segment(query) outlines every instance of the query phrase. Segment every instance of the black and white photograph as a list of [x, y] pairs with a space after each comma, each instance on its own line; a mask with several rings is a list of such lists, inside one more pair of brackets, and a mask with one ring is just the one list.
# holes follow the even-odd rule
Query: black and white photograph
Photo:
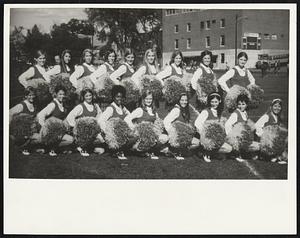
[[[43, 187], [53, 182], [60, 185], [70, 182], [88, 186], [97, 183], [117, 183], [121, 187], [128, 182], [147, 182], [180, 183], [184, 182], [215, 183], [229, 181], [233, 184], [238, 181], [245, 182], [245, 186], [266, 182], [265, 187], [274, 188], [278, 184], [286, 184], [295, 178], [295, 170], [296, 152], [295, 124], [290, 121], [296, 116], [295, 38], [295, 24], [295, 9], [288, 5], [280, 7], [270, 4], [256, 7], [227, 5], [156, 5], [87, 5], [21, 5], [6, 6], [5, 57], [6, 74], [5, 91], [5, 127], [7, 132], [4, 136], [6, 151], [4, 158], [4, 177], [14, 186], [20, 181], [27, 183], [37, 183]], [[277, 198], [284, 204], [289, 198]], [[47, 193], [56, 192], [53, 185]], [[276, 228], [267, 223], [265, 229]], [[246, 225], [237, 230], [248, 229]], [[44, 232], [41, 227], [36, 232]]]

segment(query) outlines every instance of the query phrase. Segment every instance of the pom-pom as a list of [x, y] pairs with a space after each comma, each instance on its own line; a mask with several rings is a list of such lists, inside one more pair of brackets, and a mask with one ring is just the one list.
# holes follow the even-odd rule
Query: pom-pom
[[185, 88], [188, 93], [190, 93], [191, 87], [191, 80], [193, 76], [193, 74], [185, 72], [183, 75], [183, 76], [180, 81], [185, 87]]
[[97, 80], [95, 83], [95, 89], [97, 97], [101, 103], [110, 103], [113, 101], [112, 96], [112, 89], [114, 85], [114, 83], [109, 76], [109, 74], [105, 74], [97, 78]]
[[210, 151], [212, 151], [219, 150], [224, 143], [226, 138], [225, 128], [224, 127], [221, 123], [214, 121], [206, 121], [203, 126], [203, 128], [200, 132], [200, 142], [204, 149]]
[[264, 91], [260, 86], [256, 85], [249, 85], [248, 87], [247, 85], [247, 90], [248, 90], [251, 96], [249, 104], [249, 109], [253, 109], [258, 108], [259, 105], [263, 102], [264, 98]]
[[46, 120], [44, 125], [42, 126], [41, 131], [41, 139], [44, 144], [48, 146], [56, 146], [61, 142], [62, 138], [65, 134], [66, 133], [66, 129], [65, 125], [63, 121], [59, 119], [54, 117], [50, 117], [50, 118]]
[[129, 78], [127, 78], [122, 80], [122, 85], [125, 87], [126, 91], [126, 97], [124, 105], [130, 110], [131, 110], [135, 109], [140, 99], [140, 92], [138, 88], [134, 82]]
[[196, 94], [197, 92], [197, 97], [201, 104], [206, 104], [207, 102], [207, 97], [210, 93], [215, 92], [216, 92], [218, 88], [217, 87], [216, 83], [209, 77], [202, 77], [198, 80]]
[[249, 99], [251, 99], [249, 91], [245, 88], [241, 86], [237, 85], [235, 85], [231, 87], [225, 98], [224, 103], [227, 110], [231, 112], [232, 111], [233, 111], [237, 108], [237, 104], [236, 101], [238, 96], [242, 94], [247, 95]]
[[137, 144], [137, 149], [140, 151], [147, 151], [153, 147], [154, 146], [155, 146], [158, 141], [158, 136], [155, 132], [154, 128], [154, 124], [151, 122], [142, 122], [138, 124], [137, 124], [134, 130], [134, 134], [138, 137]]
[[177, 103], [180, 98], [180, 96], [182, 93], [186, 93], [186, 89], [184, 85], [179, 81], [181, 80], [179, 77], [175, 76], [171, 76], [165, 80], [164, 87], [165, 92], [164, 95], [167, 103], [172, 105], [173, 104]]
[[284, 128], [277, 125], [269, 125], [271, 126], [266, 126], [263, 130], [263, 134], [262, 134], [260, 142], [261, 146], [261, 152], [269, 156], [277, 156], [281, 155], [284, 151], [286, 147], [286, 144], [288, 133], [287, 129]]
[[83, 77], [77, 80], [77, 84], [76, 93], [80, 95], [81, 91], [84, 89], [89, 88], [93, 90], [94, 90], [94, 84], [90, 78], [89, 76], [85, 76], [87, 77]]
[[233, 127], [230, 133], [229, 133], [227, 137], [227, 141], [233, 148], [233, 150], [238, 151], [247, 151], [247, 150], [249, 146], [253, 141], [254, 139], [254, 135], [252, 131], [250, 126], [246, 123], [236, 123]]
[[163, 120], [159, 118], [157, 118], [154, 123], [154, 131], [157, 135], [158, 136], [159, 136], [163, 133], [164, 129], [164, 127]]
[[105, 129], [105, 140], [108, 145], [109, 148], [112, 149], [116, 150], [127, 144], [132, 135], [132, 132], [125, 121], [119, 118], [112, 118], [107, 121]]
[[10, 135], [14, 136], [15, 140], [15, 142], [17, 145], [21, 145], [25, 143], [33, 134], [35, 132], [34, 128], [35, 124], [35, 118], [31, 115], [25, 113], [21, 113], [14, 116], [13, 117], [10, 124]]
[[36, 96], [37, 104], [39, 108], [37, 109], [41, 109], [44, 108], [52, 99], [52, 97], [49, 91], [49, 86], [47, 82], [44, 79], [40, 78], [35, 78], [27, 81], [27, 86], [30, 87], [28, 86], [35, 88], [36, 92]]
[[191, 145], [195, 132], [195, 128], [190, 125], [179, 121], [174, 121], [176, 122], [172, 123], [172, 126], [169, 131], [169, 142], [172, 147], [176, 148], [185, 149], [189, 146]]
[[163, 96], [163, 92], [162, 91], [163, 87], [161, 83], [158, 79], [154, 78], [156, 77], [152, 75], [144, 75], [141, 79], [141, 93], [142, 95], [145, 91], [149, 90], [152, 92], [154, 100], [162, 100]]
[[77, 118], [75, 126], [73, 130], [75, 140], [77, 145], [84, 148], [92, 144], [95, 140], [97, 136], [100, 132], [100, 128], [95, 118], [93, 117], [83, 117], [78, 119]]

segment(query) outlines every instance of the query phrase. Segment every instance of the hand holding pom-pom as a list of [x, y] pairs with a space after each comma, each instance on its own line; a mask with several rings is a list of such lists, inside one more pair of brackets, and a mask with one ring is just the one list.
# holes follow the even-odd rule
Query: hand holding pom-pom
[[95, 89], [97, 97], [101, 103], [110, 103], [113, 101], [112, 98], [112, 89], [114, 85], [114, 83], [110, 78], [108, 74], [105, 74], [97, 78], [97, 80], [95, 83]]
[[175, 76], [172, 76], [167, 79], [166, 80], [164, 85], [165, 91], [165, 98], [168, 104], [175, 104], [179, 100], [180, 96], [182, 93], [186, 93], [186, 89], [184, 85], [180, 82], [180, 78]]
[[135, 126], [134, 132], [138, 139], [137, 144], [137, 149], [140, 151], [146, 151], [150, 150], [153, 146], [155, 146], [158, 141], [159, 137], [155, 132], [154, 128], [154, 124], [150, 122], [142, 122]]
[[249, 109], [253, 109], [258, 108], [259, 105], [263, 102], [264, 98], [264, 91], [260, 86], [256, 85], [249, 85], [248, 87], [247, 85], [247, 90], [248, 90], [251, 96], [249, 104]]
[[77, 86], [76, 93], [80, 95], [81, 91], [84, 89], [88, 88], [94, 90], [94, 84], [90, 78], [89, 76], [85, 76], [87, 77], [83, 77], [77, 80]]
[[125, 105], [128, 109], [135, 109], [140, 99], [140, 92], [136, 85], [130, 78], [127, 78], [122, 80], [122, 84], [123, 84], [126, 90], [126, 94]]
[[252, 131], [250, 126], [246, 123], [236, 123], [233, 127], [231, 131], [228, 135], [227, 138], [227, 142], [232, 146], [235, 151], [247, 151], [249, 147], [252, 143], [254, 139], [253, 131]]
[[192, 144], [192, 142], [195, 132], [196, 132], [194, 127], [193, 127], [189, 124], [184, 123], [179, 121], [174, 121], [176, 122], [172, 123], [172, 126], [169, 131], [169, 142], [172, 147], [176, 148], [185, 149]]
[[141, 86], [140, 90], [142, 94], [146, 91], [148, 90], [152, 92], [154, 100], [161, 100], [163, 97], [163, 90], [162, 92], [163, 86], [159, 80], [154, 77], [156, 76], [150, 75], [144, 75], [141, 79]]
[[54, 117], [50, 117], [50, 118], [46, 120], [44, 125], [42, 126], [41, 131], [41, 136], [42, 142], [48, 146], [56, 146], [59, 144], [66, 132], [66, 128], [64, 123], [63, 121], [59, 119]]

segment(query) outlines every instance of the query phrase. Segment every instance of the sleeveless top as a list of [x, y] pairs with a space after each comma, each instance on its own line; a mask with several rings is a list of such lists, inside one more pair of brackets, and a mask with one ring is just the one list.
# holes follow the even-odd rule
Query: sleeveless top
[[55, 100], [51, 101], [55, 104], [55, 107], [52, 113], [48, 116], [45, 118], [47, 119], [51, 117], [54, 117], [59, 119], [64, 120], [67, 115], [67, 114], [66, 110], [62, 111], [60, 110], [58, 105], [56, 101]]
[[20, 104], [23, 106], [23, 109], [22, 113], [24, 113], [28, 114], [32, 116], [35, 116], [36, 114], [36, 110], [34, 106], [34, 111], [33, 112], [28, 109], [27, 105], [23, 100]]
[[115, 107], [112, 105], [109, 106], [113, 109], [113, 116], [112, 114], [111, 118], [119, 118], [123, 120], [124, 120], [124, 119], [126, 116], [125, 112], [123, 110], [123, 114], [122, 115], [117, 112]]
[[208, 112], [208, 116], [206, 120], [210, 120], [219, 121], [219, 117], [218, 116], [214, 116], [214, 115], [211, 109], [203, 109]]
[[154, 114], [155, 115], [151, 115], [145, 110], [143, 110], [143, 112], [142, 117], [136, 119], [137, 123], [140, 123], [144, 121], [145, 122], [150, 122], [154, 123], [156, 119], [156, 115]]
[[230, 86], [238, 85], [243, 87], [247, 87], [247, 86], [250, 82], [248, 78], [248, 74], [246, 69], [245, 76], [241, 76], [236, 68], [233, 68], [234, 72], [235, 72], [233, 77], [231, 78], [229, 82], [230, 82]]
[[240, 122], [245, 123], [247, 122], [248, 118], [248, 115], [246, 120], [243, 119], [243, 118], [239, 110], [238, 110], [233, 111], [237, 114], [237, 122], [235, 124]]
[[34, 70], [34, 74], [32, 78], [41, 78], [46, 79], [44, 77], [40, 72], [36, 66], [35, 65], [33, 66]]
[[277, 118], [277, 123], [275, 120], [271, 112], [267, 113], [267, 114], [269, 117], [268, 123], [267, 121], [264, 126], [267, 127], [265, 126], [274, 125], [279, 125], [280, 123], [278, 119]]
[[[180, 114], [178, 118], [177, 117], [175, 121], [179, 121], [185, 123], [189, 123], [189, 121], [186, 121], [183, 116], [181, 112], [181, 110], [180, 113]], [[175, 107], [179, 109], [180, 111], [180, 108], [177, 104]]]
[[178, 74], [174, 67], [171, 65], [172, 70], [171, 75], [173, 75], [177, 76], [181, 78], [183, 77], [183, 72], [182, 74]]
[[93, 72], [89, 70], [89, 68], [83, 64], [82, 64], [84, 71], [84, 72], [81, 77], [81, 78], [87, 76], [91, 75]]
[[95, 105], [93, 105], [93, 110], [91, 111], [89, 111], [84, 103], [79, 104], [81, 105], [83, 109], [82, 114], [78, 117], [76, 118], [87, 117], [96, 117], [97, 115], [97, 110]]
[[202, 77], [205, 78], [210, 79], [210, 81], [213, 81], [214, 80], [214, 76], [213, 72], [209, 73], [208, 74], [206, 70], [201, 64], [200, 67], [202, 70]]
[[69, 68], [69, 72], [65, 66], [65, 70], [60, 64], [60, 73], [67, 73], [71, 74], [75, 71], [70, 67]]
[[145, 74], [151, 75], [155, 75], [159, 72], [153, 73], [152, 73], [150, 68], [148, 64], [146, 64], [142, 65], [146, 67], [146, 73]]
[[106, 70], [109, 75], [113, 72], [114, 72], [114, 71], [110, 69], [109, 65], [106, 63], [104, 63], [104, 64], [106, 68]]
[[123, 63], [125, 64], [121, 64], [126, 66], [126, 71], [121, 77], [121, 79], [129, 77], [131, 77], [134, 73], [135, 72], [131, 72], [127, 64]]

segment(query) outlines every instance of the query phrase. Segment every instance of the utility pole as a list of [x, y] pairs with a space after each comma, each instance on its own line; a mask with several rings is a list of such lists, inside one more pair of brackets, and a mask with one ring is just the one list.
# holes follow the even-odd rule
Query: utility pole
[[237, 63], [237, 28], [238, 14], [236, 14], [235, 17], [235, 66]]

